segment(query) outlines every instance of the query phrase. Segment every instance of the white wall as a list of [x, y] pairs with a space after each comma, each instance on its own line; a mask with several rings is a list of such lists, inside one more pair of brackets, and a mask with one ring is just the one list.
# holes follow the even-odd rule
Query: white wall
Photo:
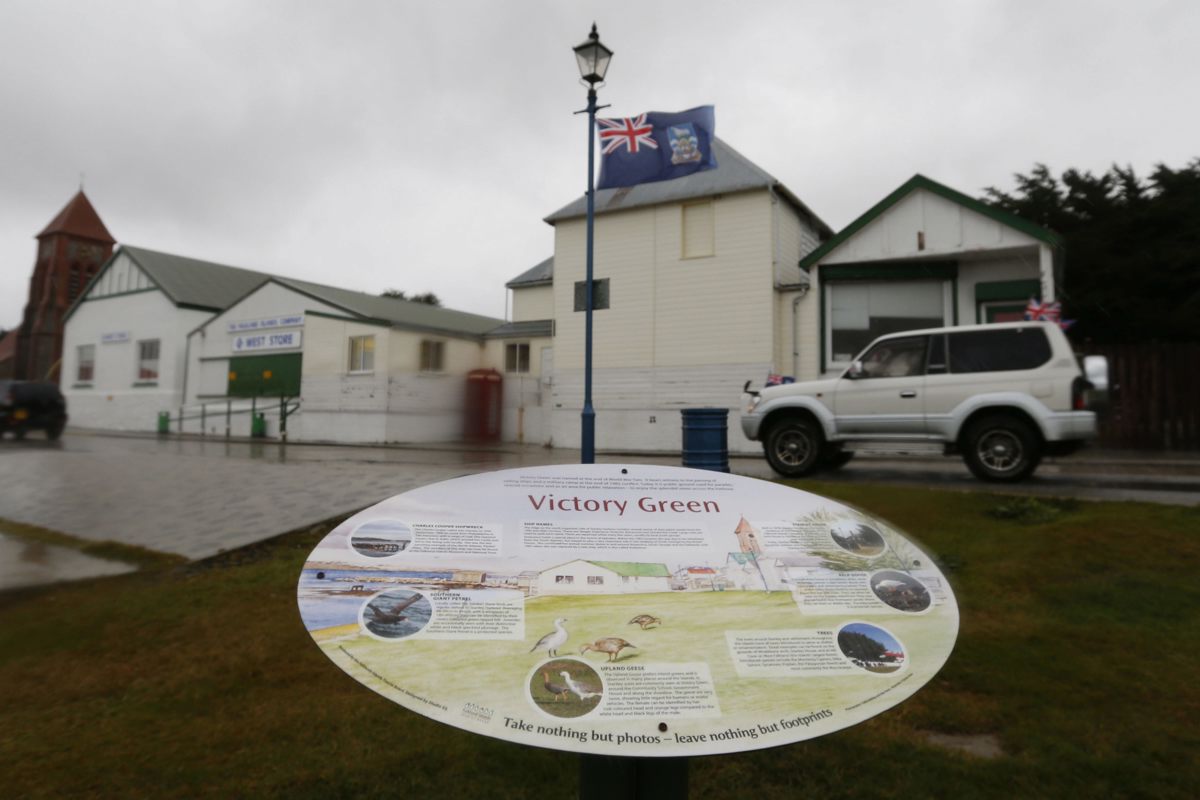
[[512, 293], [512, 306], [511, 319], [515, 322], [551, 319], [554, 315], [554, 290], [552, 285], [546, 285], [521, 288], [513, 288]]
[[[1031, 236], [924, 189], [917, 188], [832, 251], [821, 262], [827, 264], [911, 258], [929, 258], [973, 251], [1036, 247], [1040, 242]], [[917, 232], [924, 232], [925, 249], [918, 249]]]
[[[713, 200], [713, 256], [687, 258], [682, 255], [682, 204], [677, 203], [600, 215], [596, 220], [594, 278], [610, 278], [610, 309], [594, 311], [593, 402], [597, 415], [597, 449], [679, 450], [681, 441], [680, 408], [704, 406], [737, 407], [743, 382], [751, 378], [760, 383], [777, 357], [776, 265], [788, 259], [799, 260], [801, 248], [811, 244], [789, 205], [781, 205], [778, 215], [772, 194], [765, 189], [718, 197]], [[551, 439], [556, 446], [578, 447], [583, 388], [584, 313], [574, 311], [574, 284], [585, 277], [585, 220], [562, 221], [556, 225], [554, 379]], [[730, 448], [748, 448], [731, 414]]]
[[[466, 373], [484, 365], [484, 346], [474, 339], [388, 328], [384, 326], [312, 315], [306, 318], [301, 394], [302, 409], [291, 430], [294, 439], [353, 442], [440, 442], [461, 439], [464, 430]], [[361, 335], [375, 335], [375, 370], [367, 375], [348, 373], [349, 337]], [[419, 372], [421, 340], [444, 341], [443, 371], [436, 373]]]
[[[222, 397], [227, 393], [229, 359], [233, 354], [234, 340], [239, 334], [228, 330], [228, 324], [314, 311], [329, 313], [344, 313], [331, 306], [308, 297], [280, 284], [268, 282], [223, 312], [213, 317], [201, 328], [192, 333], [189, 351], [188, 404], [195, 404], [205, 397]], [[246, 351], [237, 355], [261, 355], [287, 353], [295, 350]], [[297, 330], [294, 326], [280, 330]], [[304, 331], [304, 326], [299, 326], [299, 330]], [[302, 335], [302, 344], [307, 344]]]
[[[181, 403], [187, 332], [212, 316], [210, 312], [178, 308], [158, 290], [143, 290], [83, 301], [65, 325], [62, 380], [72, 426], [154, 431], [159, 411], [176, 412]], [[139, 385], [138, 374], [138, 340], [160, 340], [159, 375], [153, 386]], [[94, 379], [90, 386], [79, 385], [77, 346], [95, 344], [95, 364]], [[129, 336], [125, 342], [102, 344], [103, 335], [124, 332]]]

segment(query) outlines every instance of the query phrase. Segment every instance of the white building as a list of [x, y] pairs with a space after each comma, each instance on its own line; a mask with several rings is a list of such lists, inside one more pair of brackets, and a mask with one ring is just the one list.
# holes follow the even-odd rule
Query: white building
[[[78, 302], [68, 312], [64, 335], [64, 383], [73, 425], [113, 429], [153, 430], [160, 411], [173, 414], [172, 430], [224, 434], [227, 409], [233, 412], [231, 428], [237, 436], [249, 433], [249, 406], [271, 413], [268, 434], [278, 434], [280, 398], [300, 407], [288, 424], [291, 438], [356, 442], [443, 441], [463, 436], [466, 375], [503, 355], [504, 338], [486, 338], [503, 320], [396, 299], [375, 296], [124, 245], [101, 269]], [[176, 420], [182, 408], [185, 418], [181, 427]]]
[[62, 385], [72, 425], [123, 430], [154, 430], [157, 413], [178, 408], [182, 404], [186, 379], [185, 354], [189, 332], [269, 277], [260, 273], [123, 245], [102, 267], [65, 315]]
[[213, 403], [217, 418], [207, 418], [208, 433], [224, 433], [220, 405], [229, 398], [259, 397], [278, 406], [281, 397], [299, 399], [299, 412], [288, 421], [288, 437], [310, 441], [367, 442], [431, 442], [455, 440], [464, 436], [466, 374], [489, 365], [488, 350], [492, 343], [485, 335], [503, 324], [502, 320], [408, 301], [365, 294], [274, 275], [189, 333], [188, 406]]
[[670, 591], [670, 573], [664, 564], [651, 563], [575, 560], [540, 571], [536, 583], [536, 594], [543, 595], [616, 594], [660, 592]]
[[[853, 354], [882, 333], [915, 328], [1003, 320], [1021, 313], [1030, 297], [1053, 300], [1056, 237], [1048, 231], [918, 175], [893, 192], [836, 235], [782, 184], [720, 140], [713, 142], [718, 167], [674, 180], [597, 192], [594, 255], [593, 388], [598, 450], [679, 450], [682, 409], [705, 406], [730, 408], [729, 446], [732, 451], [757, 452], [761, 446], [745, 439], [735, 421], [741, 385], [748, 379], [760, 385], [772, 372], [805, 381], [844, 370]], [[546, 218], [555, 228], [555, 257], [510, 281], [515, 320], [539, 320], [554, 336], [542, 346], [541, 407], [549, 420], [543, 442], [578, 447], [583, 389], [586, 198], [581, 198]]]
[[[597, 411], [596, 440], [600, 449], [669, 450], [680, 448], [680, 409], [701, 406], [734, 406], [744, 380], [764, 376], [786, 356], [776, 333], [790, 310], [779, 300], [779, 289], [809, 282], [798, 261], [833, 233], [790, 190], [719, 139], [713, 145], [718, 167], [680, 179], [596, 192], [595, 207], [593, 403]], [[583, 392], [586, 198], [581, 198], [545, 218], [555, 229], [552, 295], [554, 325], [551, 438], [555, 445], [578, 446]], [[519, 295], [528, 289], [514, 289], [514, 309]]]

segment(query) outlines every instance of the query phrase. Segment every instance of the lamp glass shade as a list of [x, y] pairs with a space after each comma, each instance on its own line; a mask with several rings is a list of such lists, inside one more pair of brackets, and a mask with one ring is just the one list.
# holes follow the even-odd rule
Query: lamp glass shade
[[589, 40], [574, 48], [581, 76], [583, 80], [591, 84], [602, 82], [613, 54], [611, 50], [599, 42], [598, 38], [589, 38]]

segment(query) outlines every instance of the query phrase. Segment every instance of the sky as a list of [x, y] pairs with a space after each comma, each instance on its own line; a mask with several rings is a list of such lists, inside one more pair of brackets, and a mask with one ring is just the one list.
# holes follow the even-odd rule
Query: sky
[[585, 191], [587, 145], [586, 96], [570, 49], [585, 39], [593, 21], [614, 55], [600, 98], [606, 117], [715, 105], [717, 135], [781, 181], [837, 231], [917, 172], [976, 197], [988, 186], [1011, 190], [1014, 174], [1044, 162], [1057, 174], [1071, 167], [1100, 173], [1116, 162], [1145, 176], [1158, 162], [1180, 168], [1199, 155], [1200, 2], [1094, 0], [1023, 2], [964, 0], [635, 3], [629, 2], [462, 2], [254, 0], [0, 0], [0, 329], [19, 325], [35, 257], [35, 236], [82, 186], [117, 242], [374, 293], [389, 289], [436, 293], [447, 307], [503, 318], [508, 306], [504, 283], [553, 253], [553, 229], [541, 220]]

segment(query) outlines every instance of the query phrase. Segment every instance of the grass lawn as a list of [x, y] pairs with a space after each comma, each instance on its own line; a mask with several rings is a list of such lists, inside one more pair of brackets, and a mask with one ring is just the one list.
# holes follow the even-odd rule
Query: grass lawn
[[[1191, 797], [1200, 781], [1200, 690], [1196, 660], [1200, 648], [1200, 510], [1124, 503], [1058, 503], [982, 494], [806, 482], [803, 487], [860, 507], [895, 524], [936, 556], [953, 585], [962, 611], [959, 643], [944, 670], [910, 700], [861, 725], [810, 742], [738, 755], [698, 758], [691, 761], [692, 796], [711, 798], [778, 797], [869, 798], [962, 797]], [[0, 795], [7, 797], [395, 797], [421, 791], [442, 797], [555, 798], [575, 795], [577, 759], [569, 754], [517, 746], [433, 723], [374, 695], [330, 663], [302, 628], [295, 602], [295, 583], [308, 552], [332, 525], [325, 524], [198, 564], [146, 559], [140, 573], [0, 596]], [[990, 759], [953, 748], [962, 740], [997, 744], [1003, 753]], [[626, 638], [641, 645], [635, 626]]]

